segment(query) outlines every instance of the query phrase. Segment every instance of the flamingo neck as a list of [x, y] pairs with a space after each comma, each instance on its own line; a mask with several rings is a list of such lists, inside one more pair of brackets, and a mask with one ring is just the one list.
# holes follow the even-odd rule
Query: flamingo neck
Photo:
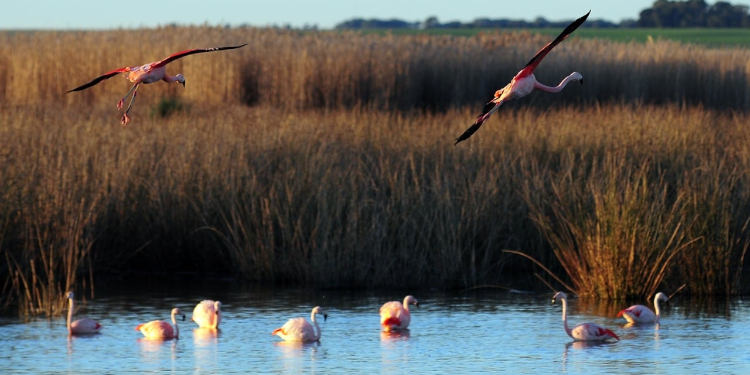
[[408, 297], [406, 297], [403, 301], [402, 305], [404, 309], [405, 309], [407, 313], [410, 313], [408, 299]]
[[169, 83], [176, 82], [177, 80], [177, 76], [171, 76], [165, 73], [163, 80]]
[[544, 91], [552, 93], [557, 93], [563, 90], [566, 85], [571, 81], [574, 80], [575, 73], [571, 73], [571, 74], [567, 76], [555, 87], [547, 86], [535, 80], [535, 88]]
[[311, 320], [313, 323], [315, 330], [315, 341], [317, 341], [320, 339], [321, 335], [321, 330], [318, 323], [316, 319], [316, 315], [313, 311], [311, 314]]
[[659, 322], [660, 314], [659, 299], [657, 294], [654, 299], [654, 304], [656, 320], [657, 324]]
[[74, 302], [72, 298], [69, 298], [69, 307], [67, 317], [67, 322], [66, 324], [68, 332], [71, 333], [71, 325], [72, 317], [74, 309]]
[[177, 321], [174, 312], [172, 312], [171, 315], [171, 319], [174, 326], [174, 338], [179, 338], [179, 329]]
[[561, 298], [562, 304], [562, 318], [564, 329], [569, 336], [572, 337], [570, 328], [568, 327], [567, 318], [567, 302], [566, 298]]

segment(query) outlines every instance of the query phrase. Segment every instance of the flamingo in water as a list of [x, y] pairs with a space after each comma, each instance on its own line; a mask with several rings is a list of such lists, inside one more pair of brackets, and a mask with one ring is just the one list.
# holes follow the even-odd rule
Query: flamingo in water
[[404, 298], [403, 303], [396, 301], [391, 301], [384, 304], [379, 310], [380, 316], [380, 321], [383, 331], [388, 332], [408, 329], [410, 322], [410, 314], [409, 305], [412, 304], [418, 306], [418, 300], [409, 294]]
[[573, 72], [562, 80], [557, 86], [553, 87], [547, 86], [538, 82], [533, 73], [535, 69], [542, 60], [550, 51], [554, 47], [563, 40], [577, 28], [586, 20], [591, 11], [574, 21], [569, 25], [551, 42], [546, 45], [536, 53], [528, 63], [512, 78], [511, 82], [501, 89], [496, 91], [493, 98], [484, 106], [482, 113], [476, 119], [473, 125], [471, 126], [455, 140], [454, 145], [467, 139], [480, 128], [483, 123], [507, 101], [520, 98], [529, 94], [535, 89], [553, 93], [558, 93], [570, 82], [576, 80], [583, 84], [583, 76], [578, 72]]
[[669, 299], [664, 293], [658, 292], [655, 296], [653, 301], [655, 309], [655, 313], [647, 307], [643, 305], [633, 305], [620, 311], [617, 315], [617, 317], [623, 317], [630, 323], [636, 324], [639, 323], [659, 323], [660, 314], [659, 301], [667, 302]]
[[221, 313], [220, 309], [221, 305], [221, 301], [203, 300], [196, 305], [192, 314], [191, 320], [198, 324], [200, 328], [218, 329], [221, 319]]
[[124, 102], [127, 98], [132, 93], [131, 99], [127, 108], [124, 112], [121, 121], [123, 127], [131, 120], [128, 115], [137, 94], [137, 90], [140, 84], [148, 84], [162, 80], [168, 83], [177, 82], [185, 86], [185, 79], [183, 75], [179, 74], [172, 76], [166, 73], [166, 65], [171, 62], [186, 56], [193, 54], [211, 52], [239, 48], [247, 45], [245, 44], [234, 46], [216, 47], [197, 49], [191, 49], [177, 52], [159, 61], [153, 62], [139, 66], [127, 66], [112, 70], [97, 77], [89, 82], [68, 91], [65, 93], [84, 90], [118, 74], [124, 73], [127, 79], [134, 84], [124, 97], [118, 101], [117, 106], [118, 110], [122, 109]]
[[603, 341], [609, 338], [613, 338], [619, 341], [620, 339], [615, 333], [608, 329], [604, 328], [592, 323], [583, 323], [578, 325], [571, 329], [568, 327], [567, 320], [567, 295], [563, 292], [557, 292], [553, 297], [552, 301], [553, 305], [558, 299], [562, 301], [562, 319], [564, 328], [567, 334], [576, 341]]
[[69, 302], [69, 307], [67, 317], [67, 330], [70, 335], [85, 334], [94, 334], [99, 332], [102, 326], [95, 320], [88, 318], [82, 318], [71, 322], [74, 311], [74, 293], [71, 291], [67, 293], [67, 298]]
[[162, 340], [177, 339], [179, 338], [179, 330], [176, 317], [179, 315], [184, 322], [186, 316], [177, 308], [173, 308], [171, 311], [171, 320], [174, 325], [174, 327], [167, 322], [160, 320], [156, 320], [136, 326], [135, 330], [139, 331], [148, 339]]
[[311, 310], [311, 320], [314, 325], [314, 327], [303, 318], [296, 318], [290, 319], [280, 328], [275, 329], [272, 333], [272, 335], [277, 335], [286, 341], [309, 343], [319, 341], [321, 336], [321, 330], [316, 319], [317, 314], [323, 315], [324, 321], [327, 320], [327, 315], [318, 305]]

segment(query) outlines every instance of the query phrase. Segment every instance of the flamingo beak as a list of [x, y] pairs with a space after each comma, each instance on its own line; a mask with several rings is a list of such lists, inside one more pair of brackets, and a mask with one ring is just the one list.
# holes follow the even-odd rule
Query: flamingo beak
[[325, 322], [327, 319], [328, 315], [327, 314], [323, 314], [324, 320]]
[[185, 314], [182, 314], [182, 321], [185, 321], [186, 319], [186, 318]]
[[183, 82], [179, 82], [183, 85], [184, 88], [186, 84], [185, 81], [181, 81]]
[[582, 86], [584, 82], [582, 77], [579, 82], [580, 82], [580, 83]]

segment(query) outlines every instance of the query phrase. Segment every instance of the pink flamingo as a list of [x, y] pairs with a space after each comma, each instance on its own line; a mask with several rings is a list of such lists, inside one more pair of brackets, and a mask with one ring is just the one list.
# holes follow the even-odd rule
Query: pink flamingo
[[647, 307], [643, 305], [633, 305], [620, 311], [617, 315], [617, 317], [623, 317], [630, 323], [636, 324], [639, 323], [659, 323], [660, 314], [659, 301], [668, 302], [668, 297], [660, 291], [655, 296], [653, 301], [655, 309], [655, 313]]
[[311, 320], [314, 325], [314, 327], [303, 318], [297, 318], [289, 319], [281, 328], [275, 329], [272, 333], [272, 335], [277, 335], [286, 341], [301, 342], [307, 343], [320, 341], [321, 331], [315, 316], [319, 314], [323, 315], [324, 321], [327, 320], [327, 315], [318, 305], [311, 310]]
[[503, 88], [495, 92], [494, 97], [485, 106], [482, 112], [475, 121], [475, 123], [456, 139], [455, 144], [467, 139], [480, 128], [483, 123], [507, 101], [520, 98], [529, 94], [535, 89], [553, 93], [558, 93], [571, 81], [576, 80], [583, 84], [583, 78], [581, 74], [577, 72], [573, 72], [562, 80], [557, 86], [553, 87], [547, 86], [538, 82], [534, 76], [533, 71], [542, 60], [550, 51], [554, 47], [563, 40], [584, 22], [590, 13], [590, 10], [587, 14], [577, 19], [568, 26], [551, 42], [546, 45], [536, 53], [534, 57], [513, 77], [510, 83]]
[[410, 322], [410, 314], [409, 305], [412, 304], [418, 306], [418, 300], [409, 294], [404, 298], [403, 303], [396, 301], [390, 301], [381, 306], [379, 311], [380, 315], [380, 321], [383, 331], [388, 332], [408, 329]]
[[552, 301], [553, 305], [559, 298], [562, 302], [562, 319], [565, 331], [572, 338], [577, 341], [603, 341], [609, 338], [613, 338], [619, 341], [620, 339], [615, 333], [608, 329], [604, 328], [592, 323], [583, 323], [576, 326], [572, 329], [568, 328], [566, 311], [567, 309], [567, 295], [563, 292], [557, 292], [553, 297]]
[[202, 328], [218, 329], [221, 319], [221, 313], [220, 309], [221, 305], [221, 301], [203, 300], [195, 306], [192, 315], [191, 320], [198, 324]]
[[67, 330], [70, 335], [85, 334], [94, 334], [99, 332], [102, 326], [95, 320], [88, 318], [82, 318], [71, 322], [74, 311], [74, 293], [71, 291], [67, 293], [67, 298], [69, 302], [69, 307], [67, 317]]
[[148, 339], [162, 340], [177, 339], [179, 338], [179, 330], [176, 318], [179, 314], [184, 322], [186, 316], [177, 308], [173, 308], [171, 311], [171, 319], [174, 327], [167, 322], [160, 320], [156, 320], [136, 326], [135, 330], [139, 331]]
[[198, 49], [191, 49], [178, 52], [171, 55], [161, 60], [140, 66], [128, 66], [119, 68], [100, 75], [89, 82], [66, 92], [80, 91], [95, 85], [104, 80], [112, 77], [120, 73], [125, 73], [128, 80], [134, 84], [124, 97], [117, 104], [118, 110], [121, 110], [126, 99], [132, 93], [131, 99], [127, 108], [124, 112], [121, 121], [124, 127], [130, 120], [128, 113], [132, 106], [137, 93], [137, 89], [141, 83], [148, 84], [162, 80], [168, 83], [177, 82], [185, 86], [185, 79], [183, 75], [179, 74], [173, 76], [166, 74], [166, 65], [171, 62], [186, 56], [193, 54], [218, 51], [239, 48], [245, 46], [245, 44], [235, 46], [217, 47]]

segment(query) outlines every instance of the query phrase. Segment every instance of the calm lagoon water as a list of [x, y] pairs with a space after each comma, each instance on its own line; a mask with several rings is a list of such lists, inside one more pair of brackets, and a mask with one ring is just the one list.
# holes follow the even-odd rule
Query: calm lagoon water
[[[602, 373], [663, 374], [750, 373], [750, 303], [742, 299], [694, 307], [688, 300], [676, 298], [664, 312], [660, 326], [627, 327], [615, 315], [622, 306], [584, 305], [583, 301], [571, 299], [569, 321], [574, 324], [586, 321], [600, 324], [612, 329], [622, 338], [620, 342], [596, 345], [575, 344], [562, 330], [561, 306], [550, 304], [552, 294], [515, 294], [497, 291], [462, 293], [414, 292], [421, 305], [413, 311], [409, 334], [391, 335], [379, 332], [378, 308], [385, 301], [403, 299], [404, 293], [316, 291], [292, 289], [251, 289], [213, 294], [207, 291], [151, 292], [111, 292], [88, 302], [79, 314], [97, 319], [104, 327], [101, 334], [85, 337], [67, 337], [64, 319], [24, 321], [15, 317], [0, 317], [0, 374], [53, 373], [90, 374], [164, 373], [221, 374], [247, 373], [394, 374], [417, 373], [501, 373], [524, 374], [557, 373], [583, 374]], [[286, 345], [269, 333], [292, 317], [307, 317], [315, 304], [327, 309], [329, 320], [321, 322], [322, 338], [320, 344]], [[188, 318], [180, 326], [180, 340], [157, 342], [144, 340], [134, 328], [137, 324], [155, 319], [167, 319], [172, 306], [180, 307]], [[218, 336], [199, 330], [190, 320], [191, 309], [203, 298], [221, 299], [224, 315]]]

